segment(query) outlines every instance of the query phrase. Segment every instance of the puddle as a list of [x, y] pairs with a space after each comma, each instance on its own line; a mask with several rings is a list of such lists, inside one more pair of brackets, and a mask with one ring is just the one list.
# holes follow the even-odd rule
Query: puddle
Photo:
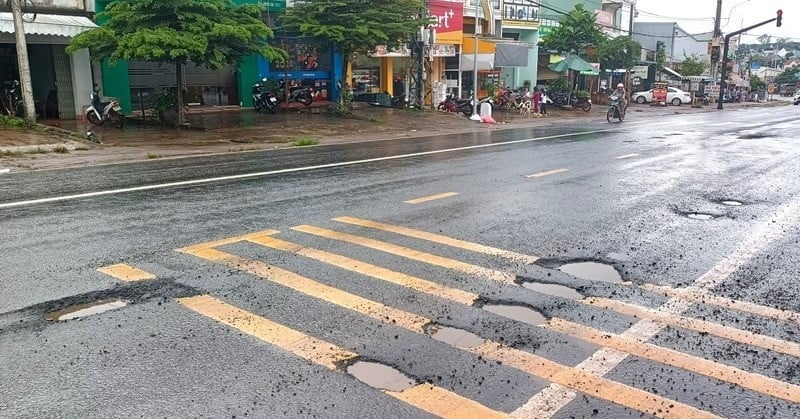
[[53, 321], [63, 321], [81, 318], [117, 309], [127, 306], [129, 302], [121, 300], [102, 300], [92, 303], [79, 305], [71, 307], [58, 311], [47, 314], [46, 319]]
[[548, 295], [570, 299], [579, 300], [583, 299], [584, 296], [572, 288], [557, 284], [524, 282], [522, 286], [526, 288], [543, 294]]
[[562, 271], [577, 277], [593, 281], [598, 281], [616, 283], [621, 283], [621, 277], [620, 275], [613, 266], [596, 262], [582, 262], [578, 263], [571, 263], [563, 265], [558, 269]]
[[415, 381], [393, 368], [383, 364], [365, 361], [358, 361], [347, 367], [347, 372], [354, 377], [368, 385], [374, 388], [388, 391], [399, 392], [411, 388], [416, 384]]
[[743, 204], [743, 202], [732, 200], [723, 200], [725, 201], [721, 201], [721, 204], [728, 206], [742, 206]]
[[511, 305], [492, 305], [488, 304], [483, 306], [483, 309], [492, 313], [496, 314], [515, 320], [533, 325], [538, 325], [546, 323], [547, 319], [540, 313], [532, 309], [526, 307]]
[[479, 336], [461, 329], [442, 326], [433, 326], [428, 329], [428, 333], [433, 339], [461, 348], [471, 348], [479, 346], [483, 344], [485, 340]]
[[714, 216], [710, 214], [698, 213], [687, 213], [686, 215], [688, 218], [700, 220], [710, 220], [714, 218]]

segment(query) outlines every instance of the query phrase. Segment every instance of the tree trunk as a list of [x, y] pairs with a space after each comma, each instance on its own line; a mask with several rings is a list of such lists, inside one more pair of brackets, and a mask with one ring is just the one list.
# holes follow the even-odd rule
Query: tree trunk
[[186, 125], [186, 114], [184, 105], [183, 86], [183, 82], [182, 65], [179, 61], [176, 65], [176, 72], [177, 96], [176, 94], [177, 101], [177, 105], [178, 125], [182, 126]]
[[25, 111], [25, 119], [32, 124], [36, 123], [36, 117], [35, 106], [33, 96], [29, 62], [24, 28], [23, 24], [21, 6], [18, 0], [10, 0], [14, 22], [16, 41], [16, 46], [20, 79], [22, 97]]

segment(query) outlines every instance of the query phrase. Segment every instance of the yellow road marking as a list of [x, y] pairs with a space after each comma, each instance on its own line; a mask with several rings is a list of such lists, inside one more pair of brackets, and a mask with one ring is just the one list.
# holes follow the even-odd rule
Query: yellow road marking
[[209, 260], [219, 262], [231, 267], [254, 275], [310, 296], [356, 311], [392, 324], [396, 324], [413, 331], [424, 332], [423, 327], [431, 321], [429, 319], [419, 316], [378, 303], [317, 282], [289, 271], [259, 261], [246, 259], [209, 248], [202, 250], [196, 249], [190, 254]]
[[[265, 318], [233, 306], [208, 295], [201, 295], [193, 297], [181, 298], [177, 301], [191, 310], [248, 334], [291, 353], [299, 357], [332, 370], [337, 370], [341, 364], [353, 362], [359, 355], [329, 342], [315, 338]], [[432, 414], [447, 418], [508, 418], [508, 414], [490, 409], [476, 402], [444, 389], [428, 384], [420, 384], [401, 392], [384, 391], [385, 393]]]
[[362, 246], [395, 255], [430, 264], [505, 283], [513, 284], [516, 278], [514, 274], [470, 264], [404, 247], [347, 233], [330, 230], [307, 225], [292, 227], [293, 230]]
[[527, 255], [492, 247], [453, 238], [424, 231], [372, 221], [351, 217], [343, 216], [341, 217], [333, 218], [333, 220], [354, 225], [380, 230], [449, 246], [480, 253], [496, 256], [515, 261], [531, 264], [535, 263], [539, 258], [534, 256]]
[[404, 203], [411, 204], [417, 204], [431, 201], [445, 198], [458, 195], [458, 193], [454, 192], [445, 192], [447, 193], [442, 193], [434, 195], [404, 201]]
[[569, 171], [571, 169], [564, 168], [542, 172], [524, 176], [527, 178], [537, 178], [565, 172]]
[[111, 265], [99, 268], [97, 270], [108, 275], [123, 281], [130, 282], [142, 281], [147, 280], [151, 280], [156, 278], [154, 275], [140, 269], [122, 263], [120, 264]]
[[249, 241], [264, 246], [300, 255], [368, 276], [403, 286], [441, 298], [464, 304], [469, 306], [480, 297], [476, 294], [467, 292], [457, 289], [447, 287], [422, 279], [363, 262], [343, 256], [307, 247], [270, 237], [262, 236], [263, 237], [247, 239]]
[[542, 327], [578, 338], [604, 347], [608, 347], [647, 359], [677, 367], [723, 381], [770, 396], [790, 401], [796, 403], [800, 403], [800, 386], [787, 383], [759, 374], [749, 372], [733, 367], [641, 341], [594, 329], [580, 324], [557, 318], [553, 318], [547, 324]]
[[651, 292], [666, 295], [664, 296], [679, 298], [698, 303], [713, 305], [729, 309], [782, 321], [800, 323], [800, 313], [793, 312], [760, 305], [749, 302], [716, 296], [692, 287], [686, 288], [674, 288], [649, 284], [641, 285], [641, 287]]
[[611, 310], [628, 315], [647, 319], [668, 325], [711, 335], [793, 356], [800, 357], [800, 345], [768, 336], [758, 334], [706, 321], [684, 317], [622, 302], [599, 298], [589, 298], [581, 300], [586, 304]]
[[207, 249], [229, 244], [245, 241], [250, 238], [277, 234], [280, 232], [276, 230], [264, 230], [261, 231], [244, 235], [231, 237], [198, 244], [178, 249], [176, 250], [180, 252], [189, 254], [193, 254], [198, 251], [202, 251]]
[[614, 158], [616, 159], [624, 159], [636, 157], [640, 155], [641, 154], [636, 153], [633, 153], [624, 155], [620, 156]]
[[[715, 415], [676, 401], [556, 363], [540, 356], [505, 346], [497, 342], [488, 341], [477, 348], [461, 349], [491, 360], [500, 361], [527, 373], [608, 401], [658, 417], [671, 418], [718, 418]], [[378, 303], [316, 282], [312, 280], [267, 264], [242, 258], [199, 245], [191, 247], [191, 252], [183, 251], [211, 261], [215, 261], [299, 291], [308, 295], [340, 306], [382, 322], [401, 327], [416, 333], [425, 334], [423, 326], [433, 322], [432, 320]]]

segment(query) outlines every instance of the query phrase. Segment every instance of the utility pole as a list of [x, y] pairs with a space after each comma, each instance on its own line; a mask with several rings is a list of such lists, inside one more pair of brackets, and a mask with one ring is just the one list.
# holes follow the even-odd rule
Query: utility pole
[[712, 79], [715, 79], [717, 74], [717, 66], [720, 60], [720, 49], [722, 38], [721, 26], [722, 4], [722, 0], [717, 0], [716, 15], [714, 25], [714, 30], [712, 42], [711, 63], [711, 73]]
[[22, 97], [25, 111], [25, 119], [32, 124], [36, 122], [36, 117], [35, 108], [32, 91], [32, 87], [29, 62], [24, 28], [23, 23], [21, 6], [18, 0], [10, 0], [11, 7], [14, 23], [16, 39], [16, 49], [17, 55]]

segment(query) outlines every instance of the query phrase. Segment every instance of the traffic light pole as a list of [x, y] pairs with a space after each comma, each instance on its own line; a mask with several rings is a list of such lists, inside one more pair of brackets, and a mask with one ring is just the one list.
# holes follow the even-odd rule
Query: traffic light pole
[[723, 106], [724, 94], [726, 89], [727, 69], [728, 62], [729, 42], [730, 38], [758, 27], [777, 21], [777, 26], [781, 26], [782, 10], [778, 10], [776, 17], [748, 27], [739, 30], [728, 34], [724, 38], [724, 47], [720, 72], [720, 89], [717, 107], [718, 110], [722, 110]]

